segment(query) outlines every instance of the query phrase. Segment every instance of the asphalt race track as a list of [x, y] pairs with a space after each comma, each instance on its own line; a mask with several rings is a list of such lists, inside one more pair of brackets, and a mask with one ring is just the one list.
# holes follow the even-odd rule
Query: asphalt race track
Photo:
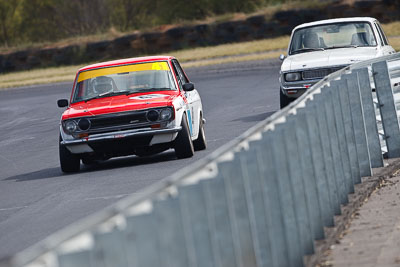
[[71, 83], [65, 83], [0, 91], [0, 258], [13, 254], [41, 240], [49, 235], [73, 222], [107, 206], [130, 194], [139, 194], [141, 189], [168, 176], [183, 167], [205, 156], [217, 148], [238, 136], [250, 127], [274, 113], [279, 107], [279, 84], [278, 77], [280, 60], [270, 60], [191, 69], [185, 70], [202, 97], [205, 117], [207, 121], [205, 128], [208, 141], [208, 150], [195, 153], [192, 159], [176, 160], [173, 149], [148, 158], [129, 157], [112, 159], [95, 166], [83, 167], [81, 172], [65, 176], [60, 169], [58, 159], [58, 134], [59, 120], [63, 110], [57, 107], [56, 100], [70, 97]]

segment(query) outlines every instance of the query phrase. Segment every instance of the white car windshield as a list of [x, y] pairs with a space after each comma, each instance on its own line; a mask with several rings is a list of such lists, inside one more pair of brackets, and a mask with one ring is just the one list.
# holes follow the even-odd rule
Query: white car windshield
[[343, 22], [341, 23], [337, 23], [301, 28], [294, 32], [291, 43], [289, 53], [290, 55], [299, 53], [329, 49], [346, 48], [376, 46], [377, 44], [375, 37], [370, 24], [366, 22]]
[[79, 73], [76, 88], [75, 86], [74, 96], [72, 102], [87, 101], [94, 99], [125, 94], [128, 95], [138, 93], [159, 91], [172, 90], [176, 90], [176, 88], [171, 71], [167, 62], [155, 62], [121, 66], [114, 66], [86, 71]]

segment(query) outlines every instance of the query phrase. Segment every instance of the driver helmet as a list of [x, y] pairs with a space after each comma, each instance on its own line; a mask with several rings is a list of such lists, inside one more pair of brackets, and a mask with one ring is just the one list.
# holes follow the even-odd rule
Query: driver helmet
[[93, 81], [93, 87], [96, 93], [100, 94], [109, 92], [113, 90], [113, 83], [112, 78], [104, 76], [98, 76], [100, 77], [96, 77]]

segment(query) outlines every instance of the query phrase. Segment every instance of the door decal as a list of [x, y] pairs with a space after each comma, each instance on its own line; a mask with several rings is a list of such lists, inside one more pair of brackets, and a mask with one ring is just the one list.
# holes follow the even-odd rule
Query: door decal
[[187, 115], [190, 132], [191, 137], [192, 135], [192, 127], [193, 129], [192, 124], [192, 118], [190, 109], [187, 109]]

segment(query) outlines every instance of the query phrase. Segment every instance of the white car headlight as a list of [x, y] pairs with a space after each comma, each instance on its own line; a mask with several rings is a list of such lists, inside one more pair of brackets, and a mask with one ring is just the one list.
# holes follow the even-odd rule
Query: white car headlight
[[285, 76], [285, 80], [289, 82], [296, 81], [302, 80], [301, 79], [301, 73], [297, 72], [293, 72], [291, 73], [287, 73], [283, 76]]
[[163, 120], [168, 120], [172, 117], [172, 113], [171, 109], [167, 108], [169, 109], [165, 109], [161, 110], [160, 115], [160, 119]]

